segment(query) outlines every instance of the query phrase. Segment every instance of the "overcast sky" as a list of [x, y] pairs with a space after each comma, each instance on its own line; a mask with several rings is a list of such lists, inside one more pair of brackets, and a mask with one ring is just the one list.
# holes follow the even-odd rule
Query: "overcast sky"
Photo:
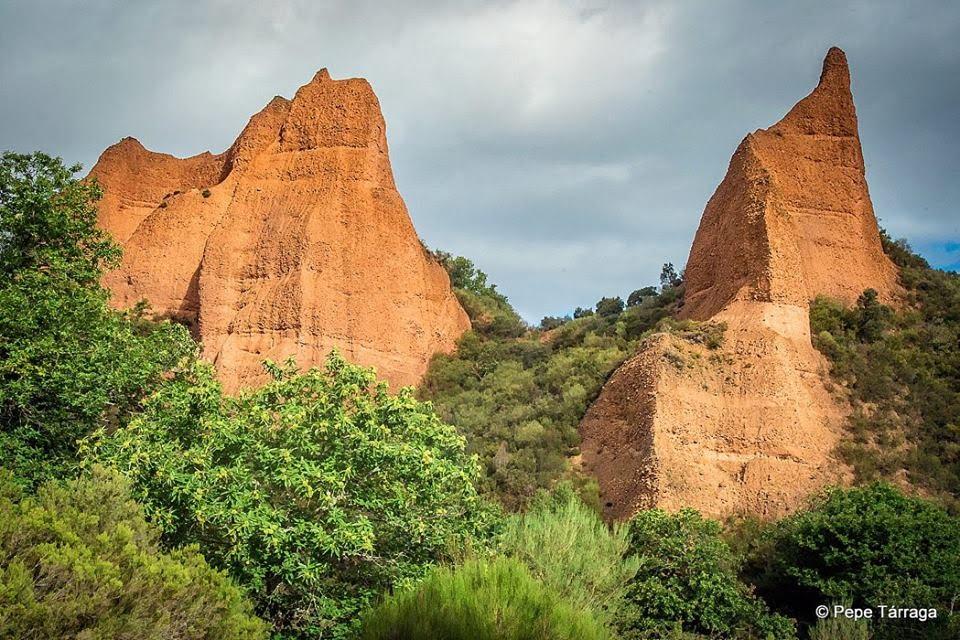
[[473, 258], [530, 321], [592, 304], [603, 295], [623, 294], [656, 281], [663, 261], [683, 265], [704, 205], [723, 176], [732, 153], [746, 132], [772, 124], [816, 85], [823, 56], [831, 44], [844, 48], [850, 64], [871, 193], [882, 225], [910, 242], [938, 267], [960, 268], [960, 2], [947, 2], [585, 1], [455, 2], [269, 1], [0, 0], [0, 148], [54, 153], [89, 168], [104, 148], [130, 134], [151, 149], [181, 156], [226, 149], [249, 118], [276, 94], [289, 97], [322, 66], [336, 78], [363, 76], [371, 82], [384, 108], [395, 178], [425, 243]]

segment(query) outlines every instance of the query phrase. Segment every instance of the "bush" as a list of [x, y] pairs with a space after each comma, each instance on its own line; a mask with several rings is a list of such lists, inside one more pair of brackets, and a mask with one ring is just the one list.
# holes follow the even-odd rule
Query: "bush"
[[522, 563], [511, 559], [498, 558], [491, 560], [470, 560], [457, 569], [443, 568], [434, 571], [416, 589], [397, 592], [364, 616], [360, 637], [364, 640], [585, 640], [609, 638], [605, 629], [592, 618], [589, 612], [578, 610], [531, 576]]
[[224, 575], [210, 568], [194, 547], [163, 554], [158, 549], [157, 532], [145, 522], [141, 508], [129, 497], [128, 483], [117, 473], [94, 467], [92, 475], [65, 483], [50, 482], [42, 486], [36, 496], [23, 498], [6, 473], [0, 483], [0, 637], [29, 639], [96, 638], [124, 639], [161, 638], [168, 640], [253, 640], [267, 637], [267, 625], [252, 615], [250, 605]]
[[70, 473], [76, 459], [76, 441], [98, 426], [123, 424], [138, 407], [143, 397], [159, 383], [161, 374], [197, 349], [185, 329], [177, 325], [147, 323], [139, 313], [123, 314], [108, 309], [108, 293], [98, 285], [104, 270], [117, 263], [120, 249], [96, 225], [95, 201], [100, 197], [96, 185], [73, 178], [80, 166], [65, 168], [60, 160], [38, 153], [31, 156], [5, 153], [0, 161], [0, 321], [0, 464], [15, 472], [26, 487]]
[[[940, 618], [923, 624], [925, 638], [953, 638], [960, 629], [960, 619], [950, 621], [947, 613], [954, 609], [960, 586], [960, 520], [930, 501], [909, 497], [887, 484], [877, 483], [867, 487], [850, 489], [831, 489], [814, 501], [810, 508], [781, 521], [771, 528], [766, 544], [760, 546], [750, 562], [758, 588], [770, 603], [793, 614], [801, 621], [812, 622], [815, 606], [835, 602], [849, 602], [856, 607], [875, 607], [882, 604], [897, 607], [937, 608]], [[892, 620], [876, 622], [874, 630], [879, 638], [921, 637], [909, 634], [909, 629]]]
[[608, 623], [620, 605], [628, 582], [636, 574], [638, 559], [629, 555], [629, 543], [626, 526], [616, 525], [610, 528], [578, 498], [569, 485], [561, 485], [554, 493], [541, 494], [526, 514], [513, 516], [508, 522], [501, 541], [504, 554], [522, 561], [541, 583], [552, 589], [577, 608], [589, 609], [600, 622]]
[[603, 297], [596, 303], [596, 313], [600, 316], [606, 318], [618, 316], [624, 309], [624, 301], [619, 297]]
[[476, 461], [464, 452], [464, 440], [407, 390], [391, 396], [370, 370], [351, 365], [333, 353], [323, 369], [295, 376], [295, 367], [269, 366], [275, 381], [237, 398], [225, 397], [209, 366], [201, 363], [168, 384], [148, 402], [142, 415], [112, 435], [101, 431], [88, 443], [92, 457], [115, 465], [129, 475], [150, 516], [161, 525], [168, 545], [198, 543], [212, 564], [227, 570], [254, 596], [258, 611], [284, 637], [318, 638], [346, 636], [358, 611], [383, 589], [421, 577], [429, 566], [469, 546], [475, 538], [487, 536], [496, 516], [478, 496], [472, 483], [479, 472]]
[[686, 509], [672, 515], [658, 509], [639, 512], [629, 523], [631, 551], [640, 558], [639, 571], [628, 587], [625, 605], [618, 616], [617, 625], [624, 640], [655, 637], [668, 637], [678, 623], [682, 630], [712, 636], [729, 637], [794, 638], [794, 629], [790, 620], [768, 612], [766, 607], [737, 576], [737, 564], [731, 550], [720, 537], [721, 528], [718, 522], [704, 519], [695, 511]]

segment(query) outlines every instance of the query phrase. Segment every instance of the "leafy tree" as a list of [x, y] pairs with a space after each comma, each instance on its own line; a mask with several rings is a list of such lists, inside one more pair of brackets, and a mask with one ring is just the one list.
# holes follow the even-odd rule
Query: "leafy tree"
[[65, 168], [60, 160], [40, 153], [29, 155], [4, 153], [0, 162], [0, 464], [14, 470], [26, 486], [66, 473], [75, 461], [77, 440], [99, 425], [124, 423], [143, 398], [160, 381], [161, 373], [197, 349], [184, 328], [167, 323], [151, 324], [137, 314], [121, 314], [107, 308], [108, 293], [98, 285], [103, 271], [116, 264], [120, 250], [96, 225], [97, 186], [72, 177], [79, 167]]
[[625, 526], [615, 525], [610, 528], [600, 520], [596, 512], [587, 507], [568, 484], [563, 484], [552, 493], [542, 493], [526, 513], [513, 516], [506, 525], [501, 546], [504, 553], [523, 562], [539, 581], [555, 591], [576, 607], [590, 610], [596, 619], [607, 624], [621, 604], [628, 583], [637, 572], [638, 558], [629, 555], [630, 544]]
[[441, 568], [430, 574], [416, 589], [397, 592], [364, 616], [360, 637], [364, 640], [596, 640], [609, 638], [608, 632], [586, 611], [578, 609], [533, 577], [522, 563], [512, 559], [496, 558], [492, 560], [471, 560], [456, 568]]
[[624, 309], [624, 305], [623, 300], [619, 297], [603, 297], [596, 305], [596, 312], [600, 317], [608, 318], [618, 316]]
[[664, 290], [679, 287], [682, 283], [682, 277], [676, 270], [676, 269], [672, 263], [668, 262], [663, 265], [660, 276], [660, 282], [661, 290]]
[[590, 316], [594, 314], [593, 310], [588, 308], [586, 309], [577, 306], [573, 313], [573, 318], [576, 319], [582, 318]]
[[771, 528], [764, 545], [758, 545], [748, 565], [748, 573], [770, 603], [806, 622], [813, 622], [812, 613], [817, 605], [846, 601], [857, 607], [885, 605], [897, 607], [937, 608], [940, 614], [937, 620], [925, 622], [920, 636], [910, 631], [914, 621], [877, 620], [874, 628], [877, 638], [955, 638], [960, 630], [960, 618], [950, 615], [960, 590], [960, 518], [951, 516], [941, 507], [930, 501], [906, 496], [888, 484], [877, 483], [861, 488], [829, 490], [815, 500], [809, 508], [779, 522]]
[[859, 297], [857, 303], [857, 336], [860, 341], [865, 343], [874, 342], [880, 339], [888, 324], [888, 319], [892, 314], [890, 309], [881, 304], [878, 299], [878, 292], [873, 289], [867, 289]]
[[494, 512], [479, 498], [473, 484], [479, 470], [475, 461], [464, 452], [464, 439], [439, 420], [428, 405], [417, 401], [408, 388], [391, 396], [370, 370], [353, 366], [333, 352], [322, 369], [296, 375], [295, 365], [269, 367], [276, 380], [237, 398], [224, 396], [208, 364], [199, 363], [164, 387], [148, 401], [142, 414], [112, 435], [100, 430], [88, 443], [92, 458], [113, 464], [133, 479], [135, 490], [170, 545], [197, 543], [211, 563], [226, 570], [246, 587], [256, 602], [258, 611], [282, 637], [312, 638], [345, 637], [358, 611], [381, 590], [422, 577], [429, 566], [485, 536], [496, 521]]
[[89, 638], [179, 640], [255, 640], [267, 637], [267, 625], [255, 617], [241, 591], [222, 574], [210, 568], [193, 546], [166, 554], [159, 551], [157, 531], [145, 522], [142, 510], [129, 496], [128, 483], [117, 473], [96, 467], [91, 475], [68, 482], [50, 482], [42, 486], [36, 496], [24, 497], [7, 472], [0, 480], [0, 637], [31, 639]]
[[657, 288], [652, 286], [648, 286], [631, 292], [627, 299], [626, 305], [629, 307], [633, 307], [642, 303], [644, 299], [656, 296], [657, 294]]
[[704, 519], [694, 510], [686, 509], [672, 515], [658, 509], [639, 512], [629, 523], [631, 551], [640, 558], [639, 571], [628, 587], [626, 601], [617, 621], [623, 639], [668, 636], [677, 622], [686, 631], [717, 637], [757, 636], [777, 639], [794, 637], [793, 622], [768, 612], [766, 607], [737, 576], [737, 563], [730, 549], [720, 536], [721, 528], [718, 522]]

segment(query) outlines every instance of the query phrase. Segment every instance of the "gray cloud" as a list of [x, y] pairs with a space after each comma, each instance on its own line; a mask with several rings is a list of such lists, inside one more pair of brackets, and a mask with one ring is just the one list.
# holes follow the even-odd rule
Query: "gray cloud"
[[275, 94], [290, 95], [324, 65], [337, 77], [362, 76], [370, 79], [382, 102], [397, 182], [426, 243], [472, 257], [530, 320], [654, 282], [664, 260], [683, 264], [704, 204], [723, 175], [734, 148], [748, 131], [772, 124], [816, 84], [821, 58], [830, 44], [844, 47], [851, 63], [869, 179], [877, 213], [894, 235], [907, 237], [937, 265], [957, 267], [960, 230], [955, 204], [960, 196], [958, 112], [960, 56], [960, 6], [949, 2], [622, 2], [535, 0], [516, 2], [229, 2], [222, 0], [143, 2], [104, 0], [44, 2], [5, 0], [0, 6], [0, 148], [43, 149], [91, 167], [101, 149], [129, 134], [150, 148], [180, 155], [227, 148], [248, 118]]

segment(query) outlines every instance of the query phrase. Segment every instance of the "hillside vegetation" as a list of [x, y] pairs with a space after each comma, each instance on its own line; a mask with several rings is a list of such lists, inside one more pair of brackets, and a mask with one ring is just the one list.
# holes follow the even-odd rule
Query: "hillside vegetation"
[[817, 298], [811, 306], [811, 332], [816, 346], [832, 361], [832, 378], [844, 389], [853, 410], [849, 422], [851, 438], [842, 445], [841, 454], [854, 468], [860, 481], [884, 478], [902, 481], [947, 503], [954, 510], [960, 509], [956, 496], [960, 495], [960, 275], [931, 268], [924, 259], [913, 253], [904, 240], [893, 242], [884, 234], [884, 249], [899, 267], [906, 294], [903, 306], [897, 311], [880, 303], [874, 290], [865, 291], [854, 308], [846, 308], [831, 299]]

